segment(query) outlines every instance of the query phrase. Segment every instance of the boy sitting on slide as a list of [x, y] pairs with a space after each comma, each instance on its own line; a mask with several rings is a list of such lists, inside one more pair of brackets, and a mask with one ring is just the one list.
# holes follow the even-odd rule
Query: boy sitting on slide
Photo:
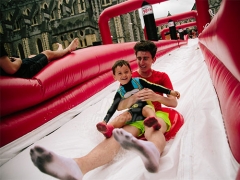
[[[152, 127], [156, 130], [159, 130], [161, 127], [156, 117], [154, 107], [150, 101], [138, 101], [134, 103], [128, 111], [131, 116], [131, 120], [121, 115], [113, 120], [115, 121], [108, 122], [117, 109], [119, 104], [122, 99], [127, 98], [144, 88], [148, 88], [156, 92], [168, 94], [175, 96], [179, 99], [181, 94], [177, 91], [171, 90], [159, 85], [151, 83], [144, 79], [140, 78], [132, 78], [132, 73], [131, 68], [128, 61], [123, 60], [119, 60], [115, 62], [112, 68], [113, 75], [115, 80], [119, 81], [120, 85], [115, 95], [114, 100], [105, 117], [104, 120], [96, 125], [98, 130], [107, 138], [111, 137], [113, 129], [122, 127], [126, 124], [141, 120], [143, 116], [147, 118], [143, 122], [145, 126]], [[137, 126], [137, 123], [134, 124]]]

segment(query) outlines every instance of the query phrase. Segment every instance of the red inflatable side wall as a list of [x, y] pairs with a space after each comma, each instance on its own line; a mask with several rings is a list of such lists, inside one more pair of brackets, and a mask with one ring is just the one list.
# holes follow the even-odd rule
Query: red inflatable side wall
[[239, 13], [240, 1], [233, 1], [223, 0], [220, 8], [217, 14], [216, 14], [207, 28], [203, 30], [199, 37], [199, 44], [203, 54], [211, 76], [214, 85], [218, 96], [224, 121], [225, 126], [227, 135], [229, 142], [230, 147], [234, 156], [236, 160], [240, 163], [240, 56], [238, 44], [240, 43], [239, 29], [240, 29]]
[[[1, 147], [28, 133], [49, 121], [60, 114], [76, 106], [101, 90], [114, 81], [111, 70], [112, 65], [116, 60], [123, 59], [130, 61], [131, 66], [134, 71], [137, 67], [133, 47], [135, 42], [107, 45], [91, 47], [75, 51], [67, 56], [51, 63], [35, 76], [31, 79], [25, 79], [0, 76], [1, 101], [0, 104], [1, 119], [0, 124], [0, 135], [1, 139], [0, 144]], [[174, 49], [179, 47], [178, 41], [164, 41], [155, 43], [158, 46], [157, 57], [159, 57]]]

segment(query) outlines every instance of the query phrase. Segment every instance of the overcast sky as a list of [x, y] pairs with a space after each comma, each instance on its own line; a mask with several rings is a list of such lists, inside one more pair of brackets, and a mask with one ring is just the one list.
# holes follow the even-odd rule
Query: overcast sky
[[[192, 8], [195, 2], [195, 0], [170, 0], [163, 2], [152, 5], [155, 19], [168, 16], [167, 15], [169, 10], [171, 15], [179, 14], [179, 13], [191, 11]], [[139, 8], [140, 17], [143, 24], [142, 14], [142, 10], [140, 9]]]

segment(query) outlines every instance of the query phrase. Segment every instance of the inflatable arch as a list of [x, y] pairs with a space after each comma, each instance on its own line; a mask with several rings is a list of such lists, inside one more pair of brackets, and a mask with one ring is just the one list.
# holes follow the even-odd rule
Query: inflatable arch
[[[157, 19], [155, 20], [156, 26], [161, 26], [159, 25], [167, 24], [169, 20], [177, 21], [186, 19], [190, 18], [194, 18], [195, 20], [195, 22], [185, 23], [186, 25], [183, 24], [178, 26], [180, 29], [181, 28], [188, 27], [192, 26], [193, 23], [198, 26], [198, 16], [197, 11], [189, 11], [191, 12], [187, 12], [179, 14], [166, 17]], [[161, 35], [163, 39], [165, 39], [163, 35], [167, 30], [163, 29], [161, 32]], [[147, 40], [146, 28], [144, 28], [145, 39], [146, 38]], [[179, 27], [180, 26], [184, 26], [183, 27]]]
[[[134, 1], [136, 0], [130, 0], [123, 2], [114, 6], [112, 6], [104, 10], [101, 14], [99, 18], [99, 26], [103, 44], [112, 44], [112, 42], [110, 30], [108, 23], [108, 22], [110, 18], [136, 10], [140, 8], [144, 0]], [[198, 22], [197, 27], [198, 25], [198, 32], [201, 33], [205, 25], [211, 21], [210, 16], [206, 13], [208, 10], [208, 1], [206, 0], [196, 0], [196, 2], [198, 9], [198, 14], [199, 20], [196, 20]], [[176, 15], [178, 16], [178, 20], [184, 16], [187, 17], [194, 17], [197, 19], [197, 16], [195, 11], [190, 11], [192, 12], [183, 13], [183, 15]], [[148, 4], [153, 4], [160, 3], [165, 1], [167, 0], [147, 0]], [[146, 38], [146, 34], [145, 32], [145, 36]], [[157, 26], [159, 25], [158, 23]]]
[[[198, 23], [194, 22], [191, 22], [187, 23], [179, 25], [176, 26], [176, 30], [177, 29], [183, 28], [182, 29], [189, 27], [194, 26]], [[161, 35], [162, 39], [165, 40], [165, 33], [168, 32], [169, 32], [169, 28], [164, 28], [163, 30], [162, 28]]]

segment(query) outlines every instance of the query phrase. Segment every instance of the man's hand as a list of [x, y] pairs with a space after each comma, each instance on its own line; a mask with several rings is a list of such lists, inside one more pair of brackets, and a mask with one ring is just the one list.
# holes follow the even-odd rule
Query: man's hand
[[151, 89], [145, 88], [143, 89], [137, 93], [136, 92], [137, 98], [138, 100], [147, 101], [157, 101], [157, 100], [159, 96], [159, 94], [157, 94], [153, 91]]
[[153, 101], [151, 102], [157, 101], [166, 106], [171, 107], [176, 107], [177, 105], [177, 101], [175, 97], [171, 95], [167, 95], [167, 97], [165, 97], [161, 95], [156, 93], [150, 89], [146, 88], [144, 88], [144, 89], [140, 91], [136, 94], [138, 99], [139, 99], [143, 101]]

